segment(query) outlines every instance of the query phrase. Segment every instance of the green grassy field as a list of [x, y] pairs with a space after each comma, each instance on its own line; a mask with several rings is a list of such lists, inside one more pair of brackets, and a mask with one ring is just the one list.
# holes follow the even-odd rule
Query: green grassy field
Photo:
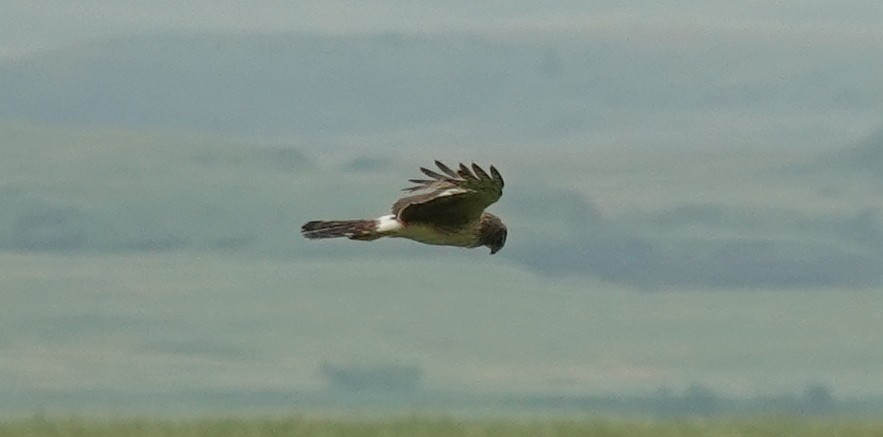
[[0, 436], [88, 436], [92, 437], [115, 436], [322, 436], [405, 436], [410, 437], [449, 436], [490, 437], [547, 436], [627, 436], [632, 437], [701, 436], [705, 437], [726, 436], [803, 436], [847, 436], [854, 437], [883, 435], [883, 422], [829, 421], [773, 418], [757, 420], [745, 419], [722, 419], [718, 420], [690, 419], [663, 421], [624, 419], [561, 420], [547, 419], [514, 421], [500, 420], [459, 420], [447, 418], [408, 417], [384, 420], [314, 418], [294, 416], [274, 418], [212, 418], [181, 420], [162, 420], [141, 418], [119, 419], [86, 419], [78, 418], [48, 419], [40, 417], [0, 422]]
[[[299, 145], [191, 135], [0, 125], [0, 297], [0, 413], [25, 414], [42, 408], [55, 414], [134, 414], [171, 409], [164, 400], [191, 394], [319, 391], [327, 386], [319, 370], [323, 363], [398, 363], [420, 367], [428, 390], [596, 395], [606, 393], [651, 394], [661, 387], [679, 393], [694, 383], [735, 398], [800, 394], [808, 384], [830, 386], [837, 401], [879, 395], [883, 341], [879, 312], [883, 299], [878, 286], [711, 288], [688, 286], [649, 293], [587, 274], [574, 277], [535, 273], [522, 258], [531, 253], [531, 235], [566, 241], [584, 225], [578, 206], [598, 209], [594, 232], [623, 243], [647, 241], [681, 254], [697, 247], [729, 248], [718, 241], [820, 242], [859, 253], [874, 243], [878, 222], [871, 206], [880, 204], [879, 187], [859, 176], [820, 173], [812, 177], [784, 169], [814, 160], [816, 152], [726, 150], [703, 153], [596, 148], [558, 153], [448, 150], [381, 156], [381, 170], [353, 169], [360, 152], [326, 152]], [[416, 166], [459, 156], [505, 169], [507, 195], [493, 210], [506, 217], [512, 231], [506, 251], [498, 255], [425, 247], [402, 241], [357, 244], [346, 241], [310, 242], [299, 237], [298, 225], [309, 219], [362, 217], [384, 213]], [[207, 414], [202, 396], [188, 405]], [[573, 216], [548, 211], [576, 205]], [[785, 251], [793, 246], [770, 244]]]
[[[565, 389], [569, 394], [630, 389], [633, 393], [652, 390], [657, 381], [688, 385], [692, 378], [744, 390], [740, 382], [757, 377], [774, 393], [792, 390], [825, 375], [827, 367], [839, 369], [840, 384], [857, 388], [873, 378], [880, 337], [866, 333], [877, 323], [882, 296], [874, 292], [666, 293], [640, 294], [601, 283], [553, 284], [503, 265], [413, 262], [395, 284], [384, 285], [384, 279], [398, 270], [401, 264], [359, 260], [332, 263], [185, 255], [69, 256], [37, 254], [1, 254], [0, 267], [7, 288], [0, 326], [8, 341], [2, 348], [1, 398], [12, 396], [15, 390], [118, 390], [135, 393], [173, 392], [182, 387], [217, 390], [261, 389], [296, 390], [322, 388], [318, 366], [324, 361], [347, 363], [355, 359], [377, 362], [396, 360], [422, 366], [427, 387], [493, 389], [503, 384], [513, 390]], [[448, 287], [445, 278], [452, 265], [462, 281], [483, 288], [481, 294], [468, 287]], [[27, 409], [41, 406], [40, 401], [24, 402], [19, 395], [17, 405]], [[555, 313], [555, 324], [539, 314]], [[818, 326], [821, 318], [838, 323]], [[359, 275], [337, 275], [341, 269]]]

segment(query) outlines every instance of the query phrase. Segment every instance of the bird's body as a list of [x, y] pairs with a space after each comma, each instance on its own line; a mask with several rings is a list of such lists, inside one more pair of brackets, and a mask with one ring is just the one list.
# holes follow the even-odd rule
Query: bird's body
[[504, 246], [507, 235], [507, 228], [497, 216], [483, 210], [502, 195], [503, 181], [498, 171], [490, 166], [490, 175], [473, 163], [471, 172], [465, 165], [461, 164], [457, 173], [436, 160], [436, 164], [444, 175], [424, 168], [420, 169], [432, 180], [411, 180], [416, 186], [404, 190], [419, 193], [399, 199], [393, 206], [391, 214], [372, 219], [333, 221], [312, 221], [303, 225], [302, 234], [309, 239], [345, 237], [355, 240], [369, 241], [384, 237], [405, 238], [427, 244], [470, 248], [487, 245], [493, 254]]

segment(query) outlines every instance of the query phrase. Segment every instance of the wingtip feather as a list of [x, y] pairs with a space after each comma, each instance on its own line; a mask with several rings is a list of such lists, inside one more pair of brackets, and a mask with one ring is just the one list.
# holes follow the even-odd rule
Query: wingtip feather
[[470, 182], [491, 181], [501, 189], [504, 185], [504, 181], [499, 171], [493, 165], [489, 166], [489, 173], [480, 166], [474, 162], [469, 166], [461, 162], [456, 171], [439, 160], [434, 160], [434, 163], [443, 174], [437, 172], [424, 167], [420, 167], [420, 171], [431, 179], [409, 179], [410, 182], [418, 185], [402, 189], [402, 191], [412, 192], [427, 188], [440, 181], [452, 183], [463, 182]]
[[450, 177], [455, 179], [459, 177], [458, 176], [456, 172], [455, 172], [449, 167], [443, 163], [438, 160], [435, 160], [435, 164], [439, 169]]
[[472, 169], [479, 179], [484, 180], [492, 180], [490, 176], [479, 166], [475, 163], [473, 161], [472, 165]]
[[428, 169], [424, 167], [420, 167], [421, 172], [422, 172], [427, 176], [434, 179], [438, 180], [442, 180], [446, 179], [446, 177], [434, 171]]
[[458, 173], [460, 177], [466, 180], [470, 180], [474, 181], [479, 179], [475, 175], [474, 176], [468, 167], [465, 164], [461, 163], [459, 165], [459, 169]]
[[499, 171], [492, 165], [489, 168], [492, 178], [495, 182], [497, 182], [502, 188], [504, 185], [504, 181]]

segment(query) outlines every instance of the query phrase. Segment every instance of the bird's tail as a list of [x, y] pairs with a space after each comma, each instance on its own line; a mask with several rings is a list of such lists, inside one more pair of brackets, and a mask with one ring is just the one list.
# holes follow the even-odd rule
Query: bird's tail
[[301, 231], [304, 237], [310, 239], [319, 239], [345, 237], [355, 240], [373, 240], [382, 237], [382, 233], [377, 232], [377, 220], [365, 219], [360, 220], [326, 221], [312, 221], [308, 222], [302, 226]]

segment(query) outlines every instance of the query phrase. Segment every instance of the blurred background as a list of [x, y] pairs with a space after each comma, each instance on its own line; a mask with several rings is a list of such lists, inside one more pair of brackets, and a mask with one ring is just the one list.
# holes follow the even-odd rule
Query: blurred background
[[[876, 1], [607, 1], [258, 1], [0, 1], [0, 408], [8, 414], [50, 412], [191, 413], [210, 411], [438, 411], [445, 412], [602, 411], [656, 414], [757, 412], [874, 414], [883, 411], [883, 35], [883, 4]], [[509, 242], [499, 254], [386, 240], [369, 243], [302, 240], [298, 227], [307, 220], [366, 218], [384, 214], [411, 177], [435, 159], [496, 165], [508, 183], [502, 200], [490, 208], [509, 224]]]

